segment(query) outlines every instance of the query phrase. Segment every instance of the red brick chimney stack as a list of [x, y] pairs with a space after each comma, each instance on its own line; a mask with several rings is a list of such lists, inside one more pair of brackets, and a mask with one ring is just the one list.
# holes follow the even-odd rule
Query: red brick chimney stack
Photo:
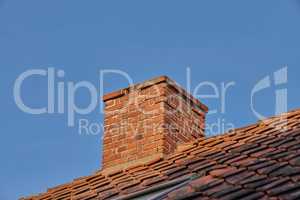
[[190, 95], [173, 81], [166, 76], [163, 76], [114, 92], [104, 95], [103, 100], [105, 103], [105, 128], [103, 146], [103, 170], [121, 169], [127, 167], [147, 162], [157, 158], [163, 157], [175, 151], [178, 145], [200, 138], [204, 138], [205, 115], [208, 110], [208, 108], [198, 100]]

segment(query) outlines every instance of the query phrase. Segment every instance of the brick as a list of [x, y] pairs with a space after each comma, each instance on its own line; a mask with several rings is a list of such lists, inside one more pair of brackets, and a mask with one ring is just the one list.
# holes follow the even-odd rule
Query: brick
[[142, 159], [157, 153], [162, 153], [166, 155], [174, 152], [179, 144], [195, 141], [195, 138], [204, 138], [202, 127], [204, 127], [206, 110], [204, 106], [197, 100], [167, 78], [158, 78], [158, 79], [147, 81], [143, 83], [108, 94], [103, 97], [105, 104], [105, 123], [103, 161], [103, 167], [104, 169], [117, 163], [125, 164], [129, 161], [133, 161], [136, 159]]

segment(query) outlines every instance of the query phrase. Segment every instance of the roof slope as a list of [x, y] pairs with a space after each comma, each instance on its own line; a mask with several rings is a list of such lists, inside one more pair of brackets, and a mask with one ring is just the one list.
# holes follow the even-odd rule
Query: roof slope
[[[112, 199], [118, 197], [125, 197], [130, 194], [176, 179], [193, 175], [199, 177], [188, 182], [181, 187], [173, 190], [165, 195], [165, 199], [240, 199], [300, 199], [300, 110], [295, 110], [276, 117], [267, 119], [246, 127], [237, 129], [229, 133], [203, 140], [199, 140], [183, 146], [174, 154], [164, 159], [155, 160], [151, 162], [124, 170], [105, 175], [100, 171], [90, 176], [84, 177], [77, 179], [72, 182], [49, 189], [45, 193], [23, 199], [31, 200], [74, 199]], [[289, 120], [281, 120], [285, 118]]]

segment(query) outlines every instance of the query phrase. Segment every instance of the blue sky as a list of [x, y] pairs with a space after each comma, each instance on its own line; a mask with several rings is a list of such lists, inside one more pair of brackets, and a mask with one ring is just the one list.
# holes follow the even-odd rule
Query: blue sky
[[[108, 69], [117, 69], [128, 73], [136, 83], [160, 75], [167, 75], [184, 86], [186, 82], [186, 68], [190, 67], [193, 89], [202, 81], [210, 81], [218, 85], [234, 81], [235, 85], [228, 92], [226, 99], [226, 112], [208, 116], [207, 123], [212, 123], [220, 119], [224, 119], [238, 127], [258, 121], [250, 108], [250, 93], [255, 84], [264, 77], [288, 65], [288, 83], [279, 87], [288, 89], [288, 109], [300, 108], [299, 84], [300, 62], [299, 56], [300, 48], [300, 2], [296, 0], [278, 1], [271, 0], [233, 1], [138, 1], [66, 1], [62, 0], [42, 1], [31, 1], [0, 0], [0, 61], [1, 129], [0, 152], [1, 163], [0, 178], [0, 199], [9, 200], [44, 191], [49, 187], [70, 181], [77, 177], [90, 174], [101, 167], [101, 135], [79, 135], [76, 127], [67, 127], [67, 114], [54, 114], [32, 115], [22, 112], [14, 102], [13, 93], [14, 82], [21, 73], [30, 69], [45, 69], [52, 67], [65, 71], [65, 77], [59, 80], [66, 83], [70, 81], [75, 82], [86, 80], [98, 86], [99, 70]], [[43, 106], [47, 100], [47, 83], [44, 77], [30, 78], [23, 84], [22, 97], [26, 103], [36, 107]], [[269, 116], [274, 114], [275, 96], [275, 85], [256, 95], [255, 105], [258, 111]], [[110, 75], [105, 78], [105, 93], [128, 85], [124, 78], [116, 75]], [[83, 90], [76, 95], [76, 103], [84, 108], [89, 102], [89, 93]], [[76, 116], [76, 120], [83, 117], [94, 122], [102, 122], [104, 116], [96, 110], [88, 115]], [[220, 101], [216, 99], [204, 99], [203, 103], [214, 109], [220, 109]]]

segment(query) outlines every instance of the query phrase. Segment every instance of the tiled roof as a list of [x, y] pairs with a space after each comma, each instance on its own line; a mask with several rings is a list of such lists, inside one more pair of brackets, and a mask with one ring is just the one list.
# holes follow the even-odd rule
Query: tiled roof
[[[101, 171], [89, 176], [84, 177], [77, 179], [72, 182], [49, 189], [45, 193], [23, 199], [31, 200], [70, 199], [74, 200], [79, 199], [85, 200], [90, 199], [112, 199], [118, 197], [125, 197], [136, 192], [143, 191], [168, 182], [193, 175], [193, 179], [190, 179], [178, 188], [165, 193], [165, 199], [245, 199], [300, 199], [300, 110], [295, 110], [276, 117], [270, 118], [249, 126], [237, 129], [226, 134], [196, 141], [180, 147], [177, 152], [166, 158], [157, 160], [110, 174], [105, 174]], [[285, 118], [289, 120], [282, 120]]]

